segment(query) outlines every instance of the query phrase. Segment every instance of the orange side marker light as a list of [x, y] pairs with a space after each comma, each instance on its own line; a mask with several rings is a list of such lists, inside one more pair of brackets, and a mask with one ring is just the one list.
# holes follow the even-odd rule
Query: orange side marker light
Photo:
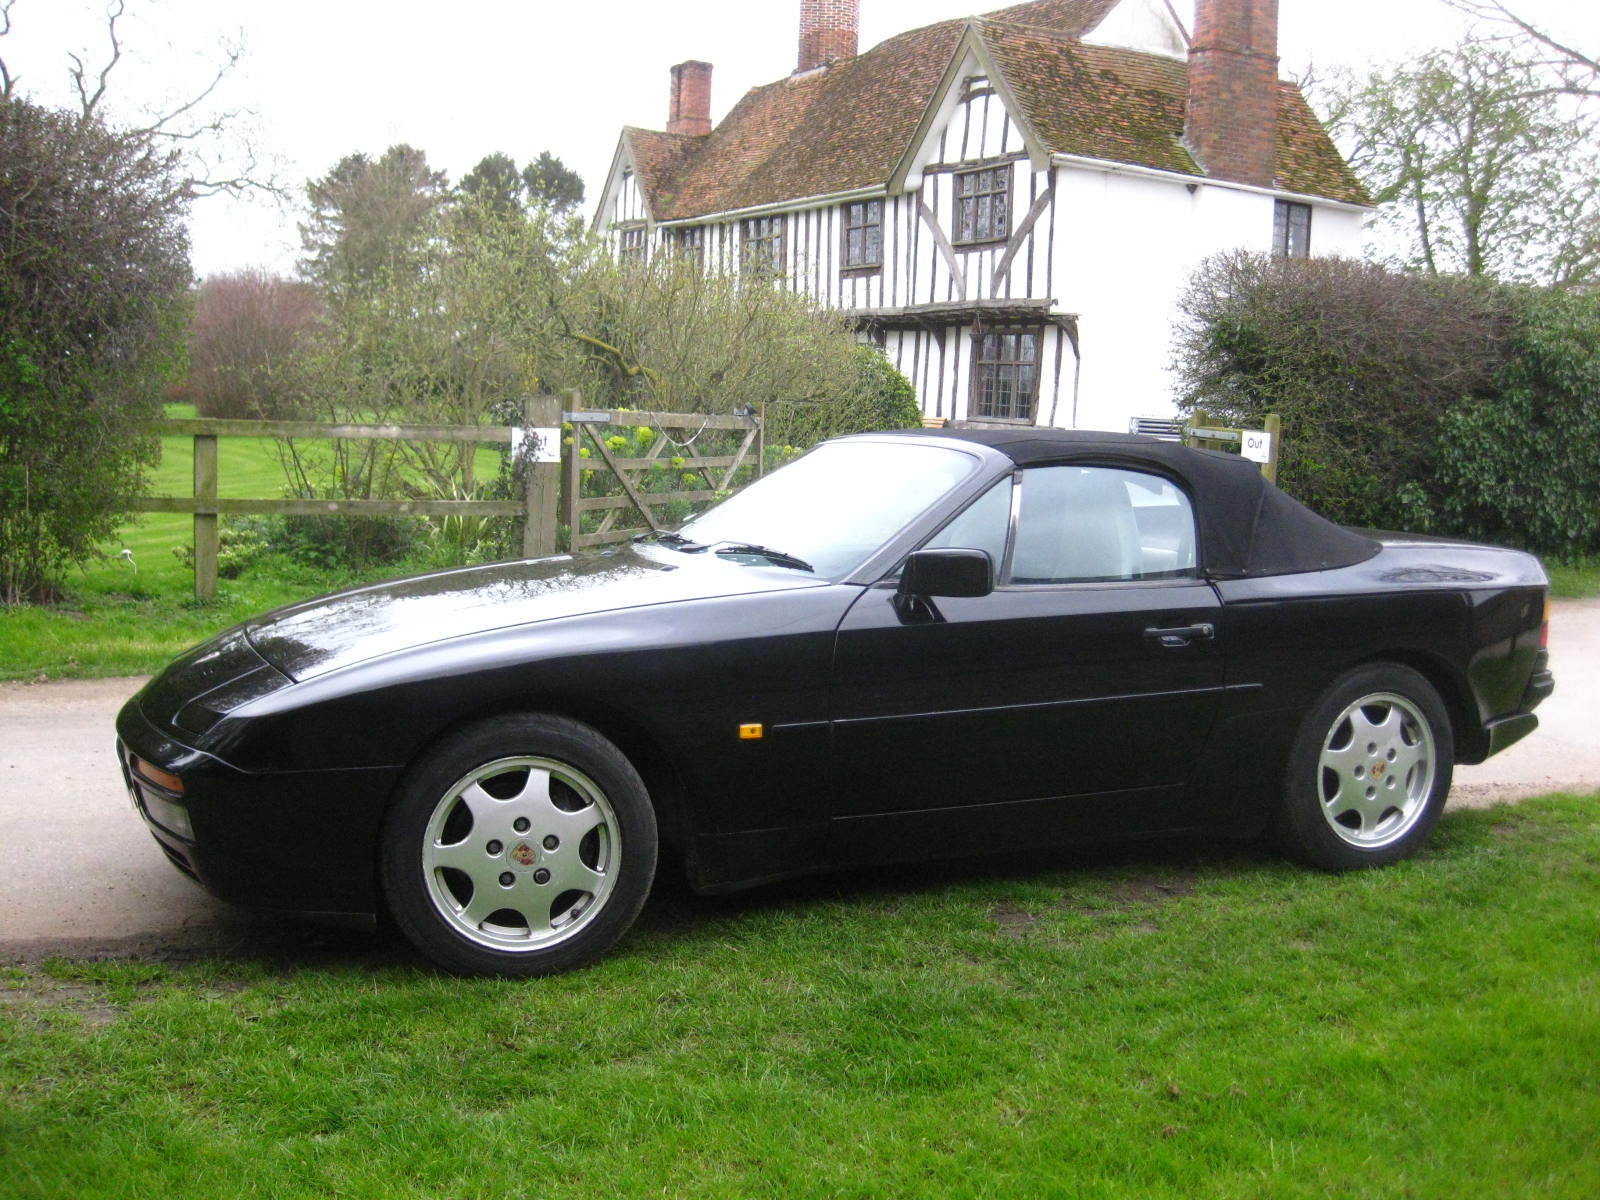
[[739, 730], [739, 736], [741, 740], [761, 740], [764, 736], [764, 727], [761, 723], [741, 724]]

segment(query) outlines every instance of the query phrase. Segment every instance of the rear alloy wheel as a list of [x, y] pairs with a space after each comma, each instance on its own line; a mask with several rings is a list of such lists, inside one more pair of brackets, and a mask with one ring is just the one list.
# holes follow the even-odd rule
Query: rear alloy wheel
[[1443, 807], [1450, 786], [1453, 764], [1453, 739], [1447, 715], [1436, 690], [1419, 673], [1397, 665], [1374, 665], [1353, 670], [1332, 685], [1303, 722], [1291, 756], [1281, 828], [1291, 849], [1315, 865], [1337, 870], [1389, 864], [1415, 852], [1426, 840]]
[[443, 741], [409, 774], [385, 823], [381, 861], [385, 892], [396, 921], [414, 944], [442, 967], [462, 973], [513, 976], [541, 975], [580, 966], [607, 950], [632, 924], [649, 890], [656, 860], [656, 825], [644, 785], [620, 751], [592, 729], [560, 717], [508, 715], [473, 726]]

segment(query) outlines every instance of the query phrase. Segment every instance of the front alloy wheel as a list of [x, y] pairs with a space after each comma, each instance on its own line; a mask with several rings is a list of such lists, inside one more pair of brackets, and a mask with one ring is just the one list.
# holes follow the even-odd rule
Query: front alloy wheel
[[438, 801], [422, 842], [423, 870], [430, 898], [438, 914], [466, 940], [488, 948], [515, 952], [557, 945], [578, 935], [604, 907], [613, 889], [620, 827], [609, 800], [593, 780], [568, 764], [540, 757], [510, 757], [483, 764], [452, 785]]
[[449, 736], [419, 762], [402, 785], [384, 826], [381, 865], [385, 894], [398, 926], [421, 951], [445, 968], [467, 974], [530, 976], [570, 969], [594, 959], [623, 935], [640, 910], [653, 878], [657, 847], [655, 817], [642, 781], [618, 749], [592, 729], [561, 717], [515, 714], [492, 719]]

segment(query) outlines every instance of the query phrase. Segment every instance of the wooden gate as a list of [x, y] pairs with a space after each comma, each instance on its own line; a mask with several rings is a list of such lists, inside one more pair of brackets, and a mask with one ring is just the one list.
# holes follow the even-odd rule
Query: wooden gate
[[[571, 425], [570, 443], [563, 439], [562, 523], [569, 529], [569, 548], [573, 551], [627, 540], [643, 532], [658, 530], [676, 520], [662, 520], [661, 508], [713, 500], [734, 487], [741, 469], [748, 466], [754, 475], [761, 474], [763, 451], [760, 422], [752, 415], [710, 415], [604, 410], [563, 412], [563, 419]], [[585, 486], [586, 478], [595, 471], [615, 480], [622, 494], [618, 495], [608, 486]], [[625, 454], [643, 429], [648, 446], [632, 446], [643, 453]], [[586, 515], [603, 513], [598, 522], [585, 522]], [[680, 485], [663, 489], [663, 482]]]

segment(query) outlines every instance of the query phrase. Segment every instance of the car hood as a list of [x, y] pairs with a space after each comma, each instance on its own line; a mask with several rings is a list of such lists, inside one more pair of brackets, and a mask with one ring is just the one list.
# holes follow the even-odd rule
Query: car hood
[[271, 612], [246, 624], [249, 643], [272, 666], [297, 682], [406, 648], [482, 632], [572, 616], [661, 604], [825, 585], [827, 581], [786, 569], [730, 563], [708, 554], [687, 554], [646, 546], [608, 552], [501, 563], [406, 578], [323, 597]]

